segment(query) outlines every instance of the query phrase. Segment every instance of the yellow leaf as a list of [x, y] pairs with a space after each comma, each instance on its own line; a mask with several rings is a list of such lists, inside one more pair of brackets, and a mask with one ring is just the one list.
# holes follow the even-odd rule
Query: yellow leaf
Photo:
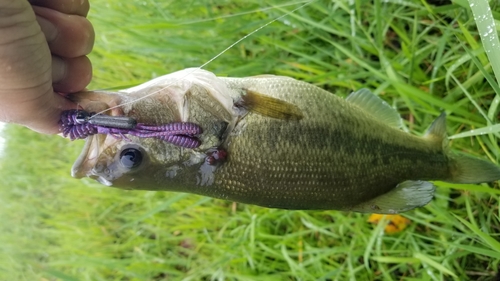
[[394, 234], [402, 231], [409, 225], [411, 221], [408, 219], [400, 215], [389, 215], [373, 214], [369, 216], [368, 222], [372, 223], [377, 224], [381, 221], [382, 221], [383, 217], [386, 217], [387, 224], [384, 229], [385, 233], [390, 234]]

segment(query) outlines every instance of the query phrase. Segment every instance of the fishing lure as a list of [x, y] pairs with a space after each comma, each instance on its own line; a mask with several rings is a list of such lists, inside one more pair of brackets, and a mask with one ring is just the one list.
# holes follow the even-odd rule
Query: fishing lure
[[190, 148], [195, 148], [200, 146], [201, 142], [196, 136], [203, 132], [202, 128], [196, 124], [188, 122], [175, 122], [162, 125], [154, 125], [139, 123], [133, 118], [124, 116], [111, 116], [99, 114], [93, 114], [83, 110], [68, 110], [61, 113], [60, 126], [60, 130], [65, 137], [69, 136], [70, 140], [82, 139], [95, 134], [110, 134], [118, 138], [123, 138], [128, 135], [144, 138], [157, 138], [181, 147]]

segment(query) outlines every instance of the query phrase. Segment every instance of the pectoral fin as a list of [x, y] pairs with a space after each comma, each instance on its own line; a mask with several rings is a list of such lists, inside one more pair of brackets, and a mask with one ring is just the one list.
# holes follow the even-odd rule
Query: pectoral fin
[[242, 101], [236, 105], [244, 108], [249, 111], [257, 113], [261, 115], [273, 118], [285, 120], [299, 120], [303, 118], [303, 115], [300, 109], [296, 106], [288, 102], [255, 92], [256, 91], [247, 90], [245, 95], [242, 97]]
[[432, 183], [424, 181], [409, 181], [411, 180], [400, 183], [392, 190], [387, 193], [351, 208], [350, 211], [368, 213], [391, 214], [395, 214], [403, 212], [426, 205], [432, 200], [435, 191], [435, 187]]

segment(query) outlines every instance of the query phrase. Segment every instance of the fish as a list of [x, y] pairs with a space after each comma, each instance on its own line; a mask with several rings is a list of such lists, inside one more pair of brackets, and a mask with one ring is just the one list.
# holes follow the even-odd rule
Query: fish
[[197, 68], [187, 68], [155, 79], [130, 89], [114, 92], [91, 91], [74, 94], [70, 98], [89, 112], [107, 111], [109, 115], [133, 117], [138, 123], [165, 124], [173, 122], [188, 122], [196, 124], [203, 130], [197, 137], [201, 145], [195, 148], [186, 148], [154, 138], [143, 138], [130, 135], [121, 136], [98, 134], [87, 137], [84, 148], [72, 168], [72, 175], [77, 178], [90, 177], [105, 185], [123, 189], [167, 191], [190, 193], [242, 203], [272, 208], [300, 210], [333, 210], [387, 214], [396, 214], [426, 205], [432, 200], [436, 188], [430, 181], [443, 181], [453, 183], [486, 183], [500, 180], [500, 168], [494, 163], [462, 154], [455, 154], [449, 147], [446, 131], [446, 114], [442, 114], [432, 123], [424, 136], [416, 136], [402, 130], [402, 119], [394, 108], [367, 89], [360, 89], [352, 93], [345, 99], [309, 83], [284, 76], [264, 75], [243, 78], [219, 77], [209, 71]]

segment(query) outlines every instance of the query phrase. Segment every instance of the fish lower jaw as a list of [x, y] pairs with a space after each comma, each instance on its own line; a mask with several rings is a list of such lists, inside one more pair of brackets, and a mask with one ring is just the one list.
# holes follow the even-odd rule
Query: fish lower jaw
[[95, 175], [89, 175], [89, 177], [95, 180], [104, 185], [108, 186], [112, 186], [113, 182], [109, 180], [104, 177]]

